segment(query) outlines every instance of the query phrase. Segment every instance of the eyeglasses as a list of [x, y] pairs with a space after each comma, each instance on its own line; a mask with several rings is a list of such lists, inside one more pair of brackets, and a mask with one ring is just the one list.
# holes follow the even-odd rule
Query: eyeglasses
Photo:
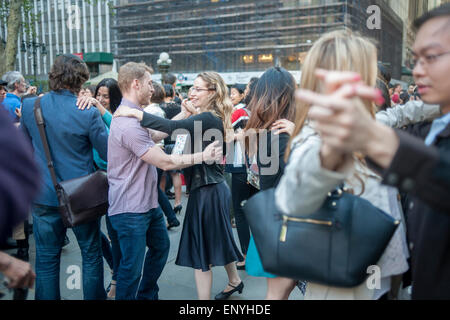
[[430, 55], [426, 55], [422, 57], [414, 58], [413, 61], [413, 66], [416, 67], [419, 62], [421, 66], [427, 66], [433, 64], [441, 57], [445, 55], [450, 54], [450, 50], [449, 52], [445, 52], [440, 54]]
[[189, 90], [192, 92], [197, 91], [195, 92], [210, 91], [215, 91], [215, 89], [211, 88], [203, 88], [193, 87]]

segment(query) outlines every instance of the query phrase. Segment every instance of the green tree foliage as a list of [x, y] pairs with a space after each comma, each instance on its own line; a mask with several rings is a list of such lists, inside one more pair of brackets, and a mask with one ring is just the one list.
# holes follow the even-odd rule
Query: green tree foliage
[[[0, 34], [0, 74], [3, 74], [8, 71], [15, 70], [15, 66], [18, 49], [18, 40], [22, 30], [25, 34], [27, 39], [34, 39], [36, 36], [35, 23], [40, 16], [40, 13], [36, 15], [33, 11], [34, 7], [32, 0], [8, 0], [0, 2], [0, 22], [7, 21], [7, 39], [3, 39]], [[24, 15], [25, 20], [22, 20], [22, 11]]]
[[[36, 38], [36, 32], [35, 28], [36, 24], [41, 18], [41, 13], [34, 14], [34, 0], [0, 0], [0, 24], [6, 21], [8, 33], [6, 39], [3, 39], [1, 34], [0, 37], [0, 76], [8, 71], [15, 70], [17, 53], [20, 48], [18, 46], [18, 40], [23, 31], [28, 42]], [[99, 2], [104, 3], [110, 8], [111, 13], [113, 13], [113, 0], [84, 0], [89, 5], [97, 5]], [[22, 11], [24, 18], [22, 21]]]

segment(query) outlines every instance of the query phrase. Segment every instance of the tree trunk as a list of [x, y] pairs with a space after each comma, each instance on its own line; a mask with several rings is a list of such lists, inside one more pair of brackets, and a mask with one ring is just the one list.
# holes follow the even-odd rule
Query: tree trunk
[[9, 14], [7, 24], [8, 31], [7, 36], [6, 46], [2, 55], [0, 59], [4, 62], [0, 66], [0, 73], [1, 75], [8, 71], [12, 71], [15, 70], [15, 64], [17, 55], [18, 45], [18, 39], [21, 23], [21, 8], [23, 4], [24, 0], [11, 0], [9, 4]]

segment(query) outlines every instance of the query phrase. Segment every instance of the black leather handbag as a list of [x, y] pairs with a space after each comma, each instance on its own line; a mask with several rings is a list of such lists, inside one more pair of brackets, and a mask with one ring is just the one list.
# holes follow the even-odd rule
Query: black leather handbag
[[340, 189], [330, 193], [320, 209], [306, 218], [294, 217], [281, 214], [275, 203], [275, 189], [270, 189], [260, 192], [248, 200], [243, 208], [265, 271], [287, 278], [309, 281], [325, 285], [350, 288], [360, 285], [368, 277], [367, 268], [377, 264], [400, 222], [396, 220], [364, 199], [345, 192]]
[[106, 172], [100, 170], [88, 175], [77, 178], [59, 182], [57, 180], [49, 147], [45, 130], [45, 124], [40, 103], [41, 98], [37, 98], [34, 107], [34, 113], [47, 160], [50, 173], [52, 179], [59, 203], [58, 209], [65, 227], [70, 228], [92, 221], [106, 214], [109, 206], [108, 199], [108, 192], [109, 186]]

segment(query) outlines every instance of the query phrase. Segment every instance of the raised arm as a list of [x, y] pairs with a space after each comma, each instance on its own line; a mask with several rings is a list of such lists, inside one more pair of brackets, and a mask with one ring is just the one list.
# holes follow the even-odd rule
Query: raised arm
[[166, 133], [170, 135], [177, 129], [186, 129], [190, 134], [194, 134], [196, 121], [202, 122], [201, 129], [205, 130], [209, 129], [213, 123], [210, 113], [206, 112], [184, 119], [190, 115], [190, 114], [183, 110], [183, 111], [171, 120], [165, 119], [140, 110], [122, 106], [115, 112], [114, 117], [119, 117], [123, 116], [128, 117], [133, 117], [137, 119], [143, 127]]
[[[428, 147], [421, 140], [411, 136], [401, 131], [392, 134], [398, 134], [399, 146], [389, 165], [383, 166], [387, 169], [379, 168], [383, 176], [383, 183], [396, 187], [401, 191], [413, 194], [431, 206], [443, 212], [450, 212], [450, 151], [445, 151], [439, 150], [435, 147]], [[385, 135], [384, 138], [391, 138]]]
[[164, 132], [170, 135], [177, 129], [186, 129], [192, 136], [197, 131], [203, 132], [208, 129], [214, 127], [212, 121], [210, 113], [206, 112], [196, 115], [192, 116], [187, 119], [179, 120], [173, 120], [163, 119], [145, 112], [144, 111], [141, 123], [140, 121], [141, 126], [159, 131]]
[[203, 152], [199, 152], [194, 154], [182, 155], [174, 155], [176, 154], [169, 155], [157, 147], [152, 147], [140, 158], [144, 161], [161, 169], [165, 171], [169, 170], [173, 170], [186, 168], [192, 166], [196, 164], [200, 164], [204, 162], [210, 163], [211, 162], [219, 162], [222, 158], [222, 148], [218, 146], [219, 142], [215, 142], [208, 145]]
[[89, 138], [94, 148], [98, 153], [101, 159], [107, 162], [107, 153], [108, 137], [108, 133], [104, 123], [98, 111], [92, 112], [92, 114], [89, 129]]
[[386, 125], [393, 128], [400, 128], [404, 126], [428, 120], [433, 120], [438, 117], [442, 115], [439, 105], [430, 105], [426, 104], [421, 101], [411, 101], [401, 106], [401, 105], [378, 112], [376, 116], [377, 121]]

